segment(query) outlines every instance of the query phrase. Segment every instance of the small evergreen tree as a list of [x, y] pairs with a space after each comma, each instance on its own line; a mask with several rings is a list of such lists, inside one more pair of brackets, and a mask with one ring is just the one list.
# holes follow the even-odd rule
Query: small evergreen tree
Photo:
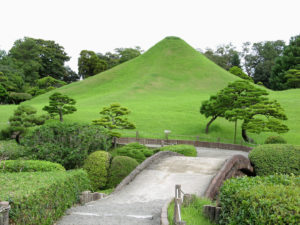
[[66, 95], [56, 92], [49, 97], [49, 106], [45, 106], [43, 109], [43, 110], [48, 112], [52, 118], [53, 117], [56, 115], [59, 115], [60, 121], [63, 122], [63, 115], [64, 115], [73, 113], [78, 110], [73, 106], [76, 104], [76, 101]]

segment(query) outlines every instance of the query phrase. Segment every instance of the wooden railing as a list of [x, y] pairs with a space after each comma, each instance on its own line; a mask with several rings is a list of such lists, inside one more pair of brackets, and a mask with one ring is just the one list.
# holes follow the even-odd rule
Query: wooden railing
[[175, 185], [175, 190], [174, 207], [174, 212], [173, 221], [175, 225], [186, 225], [186, 222], [183, 221], [181, 215], [181, 206], [183, 202], [183, 198], [184, 194], [182, 190], [181, 189], [181, 185]]

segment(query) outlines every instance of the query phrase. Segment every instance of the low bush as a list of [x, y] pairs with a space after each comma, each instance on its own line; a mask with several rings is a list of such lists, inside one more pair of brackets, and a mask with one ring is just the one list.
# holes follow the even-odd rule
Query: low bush
[[0, 162], [0, 172], [35, 172], [39, 171], [44, 172], [57, 171], [65, 171], [64, 167], [57, 163], [47, 162], [49, 161], [31, 160], [5, 160]]
[[0, 181], [1, 185], [0, 192], [0, 201], [9, 201], [11, 206], [10, 215], [11, 224], [26, 225], [30, 224], [41, 225], [52, 225], [64, 214], [65, 210], [78, 201], [80, 192], [90, 189], [88, 176], [86, 172], [82, 170], [75, 170], [66, 172], [62, 171], [50, 172], [36, 172], [10, 173], [0, 174]]
[[12, 92], [9, 94], [9, 98], [11, 102], [15, 104], [19, 104], [24, 101], [29, 100], [32, 98], [32, 95], [27, 93], [20, 93]]
[[285, 144], [287, 143], [285, 139], [283, 137], [279, 136], [272, 136], [268, 137], [265, 141], [264, 144]]
[[45, 160], [58, 163], [62, 165], [67, 169], [72, 169], [81, 167], [89, 154], [99, 149], [109, 149], [111, 145], [111, 138], [106, 129], [97, 126], [83, 125], [75, 123], [67, 123], [55, 122], [57, 123], [48, 124], [38, 127], [29, 135], [22, 140], [22, 144], [25, 146], [26, 152], [26, 156], [31, 159], [41, 160]]
[[110, 155], [108, 152], [102, 151], [96, 151], [89, 155], [85, 161], [83, 167], [83, 169], [87, 171], [89, 178], [91, 182], [92, 190], [95, 191], [99, 189], [103, 189], [106, 186], [108, 177], [108, 172], [110, 164]]
[[197, 152], [195, 147], [191, 145], [168, 145], [170, 146], [165, 146], [158, 149], [161, 151], [170, 151], [174, 152], [187, 156], [193, 156], [193, 157], [197, 156]]
[[23, 156], [24, 154], [24, 147], [20, 145], [17, 144], [16, 141], [11, 140], [9, 141], [0, 141], [0, 159], [17, 159]]
[[130, 174], [132, 170], [133, 170], [138, 166], [138, 162], [134, 159], [126, 156], [115, 156], [117, 157], [113, 158], [110, 169], [108, 183], [108, 187], [112, 188], [117, 186], [124, 178]]
[[230, 179], [225, 182], [220, 191], [220, 205], [222, 209], [221, 217], [219, 223], [222, 224], [300, 224], [300, 177], [284, 175], [271, 175], [273, 176], [259, 177], [246, 177]]
[[139, 163], [143, 162], [146, 158], [152, 155], [153, 155], [153, 151], [148, 148], [145, 146], [138, 143], [130, 143], [118, 149], [117, 150], [117, 155], [122, 156], [127, 156], [137, 160]]
[[249, 158], [254, 167], [256, 174], [261, 176], [268, 175], [277, 174], [275, 173], [284, 174], [291, 174], [300, 175], [300, 147], [298, 146], [280, 144], [274, 145], [269, 144], [267, 145], [262, 145], [255, 148], [249, 153]]

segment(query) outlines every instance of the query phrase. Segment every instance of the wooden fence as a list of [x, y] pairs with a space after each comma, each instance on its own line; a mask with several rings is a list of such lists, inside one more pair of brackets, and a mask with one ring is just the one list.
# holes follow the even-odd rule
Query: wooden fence
[[182, 144], [193, 145], [196, 147], [216, 148], [223, 149], [234, 150], [238, 150], [248, 152], [253, 148], [247, 146], [234, 144], [230, 144], [218, 142], [207, 142], [188, 140], [176, 140], [172, 139], [166, 140], [160, 139], [140, 138], [120, 137], [122, 138], [117, 138], [116, 143], [119, 144], [126, 144], [130, 143], [137, 142], [144, 145], [162, 146], [167, 145], [171, 145]]

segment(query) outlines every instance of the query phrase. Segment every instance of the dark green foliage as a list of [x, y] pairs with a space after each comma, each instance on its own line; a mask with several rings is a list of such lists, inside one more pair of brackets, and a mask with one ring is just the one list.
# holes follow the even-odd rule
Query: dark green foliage
[[100, 127], [87, 125], [82, 125], [75, 123], [64, 123], [56, 122], [58, 123], [47, 124], [37, 128], [32, 133], [32, 134], [25, 137], [22, 143], [26, 148], [26, 156], [32, 159], [45, 160], [62, 164], [67, 169], [71, 169], [81, 167], [84, 161], [90, 153], [100, 148], [106, 150], [110, 148], [111, 144], [111, 138], [105, 129]]
[[287, 89], [288, 87], [287, 79], [286, 74], [287, 71], [293, 69], [300, 70], [300, 35], [298, 35], [291, 38], [288, 46], [285, 47], [282, 56], [278, 57], [272, 71], [272, 74], [270, 78], [270, 85], [272, 89], [276, 90], [280, 90]]
[[1, 85], [1, 82], [0, 84], [0, 104], [4, 104], [9, 102], [9, 94], [5, 88]]
[[13, 173], [0, 173], [0, 183], [6, 185], [1, 185], [0, 197], [0, 201], [9, 201], [11, 208], [9, 216], [12, 224], [25, 225], [31, 224], [38, 225], [53, 225], [65, 212], [69, 208], [74, 204], [78, 202], [79, 195], [82, 191], [89, 190], [90, 188], [89, 180], [86, 172], [82, 170], [75, 170], [66, 172], [62, 171], [50, 172], [35, 172]]
[[288, 70], [285, 74], [285, 77], [287, 81], [286, 84], [289, 88], [300, 88], [300, 66], [299, 64], [299, 69], [292, 69]]
[[178, 153], [186, 156], [190, 156], [195, 157], [197, 156], [197, 152], [195, 147], [191, 145], [172, 145], [168, 146], [165, 146], [161, 148], [158, 149], [161, 151], [170, 151]]
[[220, 195], [220, 206], [223, 207], [219, 224], [237, 224], [241, 225], [252, 224], [300, 224], [300, 178], [298, 177], [283, 175], [273, 175], [275, 176], [261, 177], [256, 177], [252, 178], [248, 177], [244, 177], [226, 180], [221, 188]]
[[109, 172], [108, 185], [109, 188], [112, 188], [117, 186], [124, 178], [130, 174], [132, 170], [133, 170], [138, 166], [138, 162], [134, 159], [126, 156], [117, 156], [113, 158]]
[[243, 72], [242, 69], [236, 66], [234, 66], [230, 68], [229, 71], [231, 73], [243, 79], [248, 80], [251, 82], [253, 82], [253, 79]]
[[27, 93], [22, 93], [10, 92], [9, 97], [10, 102], [14, 103], [15, 104], [19, 104], [24, 101], [30, 100], [32, 98], [31, 94]]
[[86, 50], [82, 50], [80, 53], [80, 57], [78, 59], [78, 69], [79, 75], [80, 75], [84, 78], [86, 78], [92, 76], [101, 72], [107, 69], [107, 63], [103, 60], [98, 57], [95, 52]]
[[255, 83], [262, 82], [265, 86], [270, 88], [270, 84], [269, 79], [272, 73], [272, 69], [275, 64], [276, 58], [282, 54], [285, 44], [281, 39], [276, 41], [268, 41], [255, 43], [254, 42], [250, 50], [250, 43], [248, 42], [244, 44], [243, 49], [244, 62], [244, 66], [249, 76], [253, 77]]
[[254, 167], [256, 174], [261, 176], [268, 175], [277, 174], [275, 173], [284, 174], [291, 174], [300, 175], [300, 147], [291, 145], [279, 144], [269, 144], [267, 145], [262, 145], [255, 148], [249, 153], [249, 158]]
[[264, 144], [285, 144], [287, 143], [285, 139], [283, 137], [279, 136], [270, 136], [265, 140]]
[[0, 172], [35, 172], [39, 171], [43, 172], [58, 171], [65, 171], [64, 167], [57, 163], [53, 163], [48, 161], [32, 160], [5, 160], [0, 162]]
[[[127, 117], [126, 119], [126, 117], [130, 112], [128, 108], [124, 107], [123, 107], [118, 103], [113, 103], [108, 107], [104, 107], [100, 113], [102, 116], [101, 118], [97, 120], [93, 120], [93, 124], [102, 126], [110, 130], [117, 129], [135, 129], [135, 125], [133, 123], [129, 122]], [[119, 136], [121, 135], [117, 132], [113, 132], [112, 130], [112, 136], [120, 137]]]
[[105, 151], [96, 151], [92, 153], [91, 153], [84, 162], [83, 169], [87, 171], [89, 178], [91, 182], [92, 190], [94, 191], [105, 188], [107, 184], [109, 165], [110, 167], [110, 159], [111, 157], [109, 153]]
[[141, 55], [141, 51], [140, 47], [135, 47], [137, 48], [132, 49], [134, 48], [116, 48], [115, 50], [119, 56], [119, 63], [122, 63], [130, 60]]
[[10, 141], [0, 141], [0, 160], [3, 159], [10, 159], [12, 160], [17, 159], [23, 156], [24, 154], [24, 147], [16, 143], [16, 142], [12, 140]]
[[76, 101], [66, 95], [64, 95], [58, 92], [56, 92], [50, 96], [49, 99], [49, 106], [45, 106], [44, 105], [43, 110], [48, 112], [53, 118], [55, 115], [59, 115], [60, 121], [63, 122], [63, 115], [75, 113], [74, 112], [78, 110], [73, 106], [76, 104]]
[[8, 138], [11, 138], [13, 134], [14, 135], [17, 142], [18, 143], [20, 143], [20, 138], [27, 132], [29, 127], [33, 127], [35, 126], [44, 124], [44, 123], [47, 118], [45, 115], [39, 116], [36, 115], [37, 110], [33, 107], [29, 105], [21, 105], [14, 111], [14, 115], [13, 116], [9, 118], [9, 127], [2, 130], [1, 131], [1, 136]]
[[134, 159], [136, 159], [136, 161], [140, 163], [144, 161], [145, 159], [153, 154], [153, 151], [149, 149], [145, 146], [138, 143], [131, 143], [117, 149], [117, 155], [130, 157]]

